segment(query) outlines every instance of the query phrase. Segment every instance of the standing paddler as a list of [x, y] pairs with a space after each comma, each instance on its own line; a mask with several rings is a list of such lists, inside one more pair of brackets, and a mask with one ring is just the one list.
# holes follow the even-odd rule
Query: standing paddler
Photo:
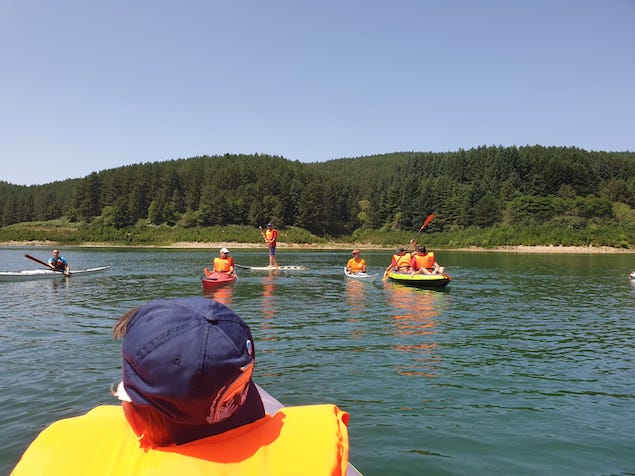
[[267, 225], [266, 230], [261, 230], [261, 233], [266, 244], [267, 244], [269, 256], [269, 267], [273, 267], [278, 268], [278, 264], [276, 259], [275, 254], [277, 243], [278, 231], [274, 228], [272, 223], [270, 221]]

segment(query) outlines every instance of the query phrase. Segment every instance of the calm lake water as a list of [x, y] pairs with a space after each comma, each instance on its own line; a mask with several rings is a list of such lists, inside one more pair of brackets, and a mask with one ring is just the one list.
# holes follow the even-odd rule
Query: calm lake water
[[[206, 295], [228, 304], [250, 324], [256, 342], [257, 360], [254, 380], [287, 405], [333, 402], [350, 413], [351, 462], [365, 475], [610, 475], [635, 474], [635, 287], [626, 278], [635, 267], [635, 254], [595, 255], [555, 255], [437, 251], [437, 259], [455, 279], [444, 292], [412, 289], [381, 281], [361, 282], [345, 279], [342, 270], [350, 252], [311, 252], [279, 250], [279, 264], [305, 264], [310, 270], [274, 273], [240, 270], [237, 284]], [[203, 295], [199, 278], [218, 250], [97, 249], [67, 248], [62, 250], [75, 269], [108, 265], [112, 268], [98, 275], [0, 284], [0, 474], [7, 474], [39, 431], [54, 420], [83, 413], [98, 404], [115, 404], [108, 388], [120, 379], [120, 344], [111, 339], [111, 327], [124, 312], [153, 298]], [[25, 252], [46, 260], [49, 248], [0, 248], [0, 270], [35, 269], [39, 266], [23, 257]], [[237, 264], [264, 265], [267, 261], [266, 250], [233, 250]], [[371, 271], [381, 273], [390, 260], [391, 252], [364, 252]]]

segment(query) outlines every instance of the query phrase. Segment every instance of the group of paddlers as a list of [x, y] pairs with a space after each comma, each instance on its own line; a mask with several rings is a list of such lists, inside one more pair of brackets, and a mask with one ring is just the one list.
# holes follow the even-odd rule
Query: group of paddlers
[[444, 274], [444, 268], [438, 264], [432, 251], [427, 251], [424, 245], [419, 246], [413, 239], [410, 242], [414, 249], [413, 251], [408, 251], [402, 247], [398, 248], [393, 256], [390, 264], [386, 269], [384, 275], [387, 276], [391, 271], [395, 272], [415, 274]]
[[[413, 239], [410, 243], [413, 247], [414, 251], [408, 251], [402, 247], [398, 248], [393, 256], [390, 265], [385, 269], [384, 277], [387, 277], [390, 272], [396, 272], [414, 274], [444, 274], [444, 268], [438, 264], [433, 251], [427, 251], [425, 245], [418, 246]], [[366, 262], [360, 255], [360, 251], [356, 249], [352, 251], [352, 258], [349, 259], [346, 265], [346, 271], [349, 273], [366, 273]]]
[[[277, 242], [278, 231], [273, 227], [272, 223], [268, 223], [266, 230], [259, 229], [268, 249], [269, 259], [269, 267], [278, 269], [278, 264], [275, 257]], [[231, 275], [235, 273], [235, 265], [233, 257], [230, 257], [228, 248], [224, 247], [220, 249], [218, 257], [214, 258], [213, 263], [213, 271], [217, 273], [225, 272]], [[210, 274], [207, 268], [204, 268], [206, 275]]]

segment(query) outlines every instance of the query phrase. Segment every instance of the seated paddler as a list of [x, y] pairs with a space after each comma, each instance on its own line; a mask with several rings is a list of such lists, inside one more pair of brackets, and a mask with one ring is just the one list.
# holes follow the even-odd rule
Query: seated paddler
[[186, 297], [167, 300], [157, 299], [126, 313], [114, 327], [113, 336], [122, 339], [122, 377], [113, 394], [121, 404], [97, 406], [83, 415], [57, 421], [42, 431], [25, 452], [12, 474], [99, 475], [191, 475], [195, 474], [252, 475], [306, 475], [345, 474], [348, 461], [347, 414], [334, 405], [312, 405], [282, 408], [266, 413], [261, 392], [252, 379], [256, 358], [256, 349], [249, 326], [232, 310], [219, 302], [202, 297]]
[[411, 253], [406, 251], [403, 247], [399, 247], [396, 252], [392, 257], [390, 265], [386, 269], [384, 273], [384, 279], [388, 276], [391, 271], [399, 272], [403, 273], [406, 272], [410, 272], [411, 257]]
[[213, 263], [213, 270], [216, 272], [224, 272], [229, 274], [233, 274], [235, 270], [234, 259], [230, 255], [229, 251], [226, 247], [222, 247], [219, 252], [219, 256], [214, 258]]

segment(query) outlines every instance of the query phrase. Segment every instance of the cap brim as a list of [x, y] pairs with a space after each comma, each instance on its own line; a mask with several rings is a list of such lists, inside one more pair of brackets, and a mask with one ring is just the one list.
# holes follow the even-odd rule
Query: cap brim
[[186, 425], [180, 424], [171, 420], [165, 419], [166, 425], [176, 444], [182, 444], [206, 437], [222, 433], [229, 430], [255, 421], [264, 417], [265, 413], [264, 406], [260, 395], [254, 382], [250, 380], [247, 396], [244, 403], [236, 413], [222, 422], [214, 424], [196, 425]]
[[117, 389], [112, 391], [113, 396], [117, 397], [120, 401], [130, 402], [131, 404], [132, 400], [127, 393], [124, 386], [123, 381], [120, 381], [116, 388]]

